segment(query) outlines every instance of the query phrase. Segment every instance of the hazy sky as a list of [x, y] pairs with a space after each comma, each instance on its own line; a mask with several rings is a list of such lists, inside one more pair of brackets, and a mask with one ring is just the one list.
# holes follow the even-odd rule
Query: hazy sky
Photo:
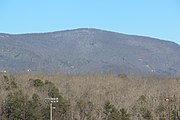
[[173, 41], [180, 44], [180, 0], [0, 0], [0, 33], [29, 33], [55, 31], [70, 29], [83, 28], [95, 28], [108, 30], [123, 33], [149, 36], [167, 40]]

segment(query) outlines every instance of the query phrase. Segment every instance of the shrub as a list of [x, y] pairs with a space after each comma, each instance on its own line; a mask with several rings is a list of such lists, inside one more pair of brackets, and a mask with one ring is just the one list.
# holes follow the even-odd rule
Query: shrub
[[33, 82], [35, 87], [40, 87], [44, 85], [43, 81], [39, 79], [35, 79]]

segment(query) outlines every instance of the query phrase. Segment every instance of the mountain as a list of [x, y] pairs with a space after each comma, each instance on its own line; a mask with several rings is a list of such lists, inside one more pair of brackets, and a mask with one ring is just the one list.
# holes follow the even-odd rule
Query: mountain
[[33, 72], [56, 72], [71, 73], [76, 74], [80, 73], [84, 74], [89, 73], [103, 73], [112, 72], [118, 74], [122, 74], [126, 73], [131, 74], [156, 75], [165, 75], [180, 76], [180, 47], [178, 44], [168, 41], [161, 40], [153, 38], [141, 36], [129, 35], [113, 32], [95, 29], [81, 28], [83, 29], [79, 29], [44, 33], [20, 34], [8, 34], [0, 33], [0, 72], [22, 72], [26, 71]]

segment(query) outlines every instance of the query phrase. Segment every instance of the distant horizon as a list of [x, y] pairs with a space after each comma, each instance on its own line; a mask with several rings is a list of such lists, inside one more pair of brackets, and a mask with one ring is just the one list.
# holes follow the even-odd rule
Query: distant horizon
[[84, 29], [93, 29], [105, 31], [117, 33], [128, 35], [137, 36], [145, 37], [157, 39], [170, 42], [173, 42], [179, 45], [180, 45], [180, 44], [171, 40], [159, 38], [158, 37], [154, 37], [146, 35], [132, 34], [127, 33], [123, 33], [116, 31], [109, 30], [105, 29], [95, 28], [90, 28], [86, 27], [88, 28], [77, 28], [67, 29], [57, 30], [51, 31], [37, 32], [29, 32], [25, 33], [27, 32], [23, 33], [0, 33], [1, 34], [17, 35], [30, 34], [37, 34], [50, 33], [57, 32], [70, 31]]

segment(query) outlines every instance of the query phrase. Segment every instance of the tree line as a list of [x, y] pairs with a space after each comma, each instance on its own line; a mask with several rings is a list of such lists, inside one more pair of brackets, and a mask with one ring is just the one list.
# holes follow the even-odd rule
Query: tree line
[[[32, 87], [32, 91], [32, 94], [28, 94], [24, 92], [21, 85], [19, 85], [13, 77], [4, 75], [2, 80], [0, 89], [6, 91], [7, 93], [0, 106], [0, 120], [46, 120], [50, 119], [50, 110], [49, 103], [44, 101], [44, 96], [48, 96], [50, 99], [55, 97], [60, 99], [57, 103], [53, 103], [53, 120], [137, 120], [180, 120], [180, 105], [176, 103], [171, 98], [166, 104], [163, 100], [159, 104], [155, 109], [150, 109], [147, 99], [145, 95], [141, 95], [139, 98], [130, 109], [118, 107], [114, 105], [109, 101], [104, 101], [104, 105], [100, 107], [101, 109], [97, 108], [93, 102], [87, 99], [80, 99], [74, 103], [70, 100], [64, 98], [61, 94], [58, 88], [55, 84], [50, 81], [46, 80], [44, 81], [40, 79], [28, 79], [28, 85]], [[39, 92], [33, 92], [33, 89]], [[44, 95], [39, 93], [45, 93]]]

